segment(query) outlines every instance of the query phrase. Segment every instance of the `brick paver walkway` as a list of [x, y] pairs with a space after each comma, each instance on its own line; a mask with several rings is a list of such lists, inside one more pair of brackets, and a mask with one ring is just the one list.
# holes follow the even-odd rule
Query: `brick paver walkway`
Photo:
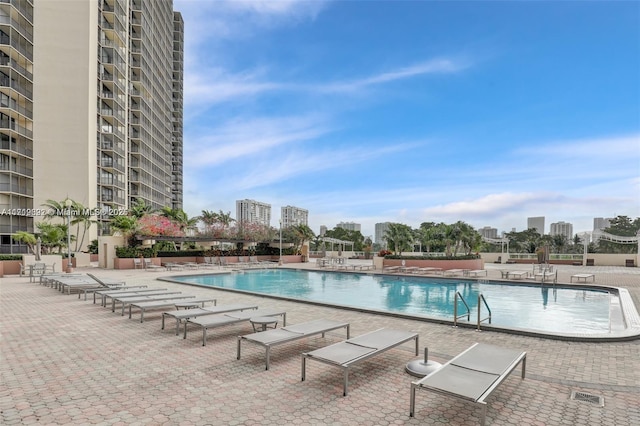
[[[201, 333], [194, 331], [185, 340], [174, 335], [173, 326], [160, 331], [160, 311], [148, 312], [143, 323], [94, 304], [17, 277], [0, 279], [0, 420], [1, 424], [206, 425], [271, 425], [294, 424], [371, 425], [432, 424], [471, 425], [478, 424], [478, 409], [472, 405], [426, 392], [418, 392], [415, 418], [408, 417], [410, 382], [415, 379], [404, 372], [405, 363], [415, 358], [410, 343], [355, 366], [350, 377], [349, 397], [342, 397], [342, 375], [340, 370], [312, 361], [307, 367], [307, 381], [300, 382], [301, 353], [344, 339], [343, 330], [274, 348], [269, 372], [264, 370], [264, 350], [256, 345], [243, 345], [242, 360], [236, 360], [236, 336], [252, 332], [249, 323], [210, 330], [206, 347], [201, 346]], [[569, 342], [452, 327], [438, 324], [303, 304], [155, 281], [155, 277], [183, 273], [95, 270], [95, 275], [126, 279], [129, 285], [139, 284], [176, 289], [202, 296], [216, 295], [219, 305], [242, 302], [255, 303], [261, 307], [286, 308], [288, 323], [297, 323], [319, 318], [334, 318], [350, 322], [353, 337], [384, 326], [420, 332], [420, 348], [428, 347], [432, 359], [443, 363], [475, 342], [486, 342], [527, 351], [527, 378], [523, 381], [514, 373], [489, 399], [487, 423], [497, 425], [640, 425], [640, 341], [605, 343]], [[596, 272], [596, 283], [628, 287], [638, 306], [640, 272], [637, 268], [569, 267], [560, 270], [560, 280], [568, 283], [571, 273]], [[570, 400], [572, 390], [604, 397], [604, 407], [586, 402]], [[514, 265], [487, 265], [490, 279], [500, 275], [495, 269]]]

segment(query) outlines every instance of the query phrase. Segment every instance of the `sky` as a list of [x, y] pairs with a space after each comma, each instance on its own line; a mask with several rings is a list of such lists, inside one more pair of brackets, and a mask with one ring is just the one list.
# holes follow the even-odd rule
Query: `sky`
[[319, 234], [321, 224], [332, 230], [339, 222], [359, 222], [363, 236], [373, 235], [376, 222], [398, 222], [417, 228], [422, 222], [451, 223], [461, 220], [477, 228], [489, 226], [505, 232], [526, 230], [528, 217], [545, 216], [545, 233], [553, 222], [572, 222], [575, 233], [593, 230], [593, 217], [640, 216], [640, 2], [632, 1], [318, 1], [240, 1], [174, 0], [174, 10], [181, 11], [185, 24], [184, 125], [184, 210], [193, 217], [205, 210], [230, 212], [235, 219], [235, 200], [252, 199], [272, 205], [271, 224], [277, 229], [281, 207], [289, 205], [309, 210], [310, 229]]

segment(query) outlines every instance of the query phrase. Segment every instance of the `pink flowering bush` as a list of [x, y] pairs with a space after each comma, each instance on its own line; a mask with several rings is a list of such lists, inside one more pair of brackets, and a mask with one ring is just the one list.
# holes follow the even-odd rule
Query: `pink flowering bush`
[[145, 236], [165, 236], [180, 237], [185, 236], [184, 232], [180, 229], [180, 226], [166, 217], [158, 215], [146, 215], [138, 220], [138, 227], [137, 234]]

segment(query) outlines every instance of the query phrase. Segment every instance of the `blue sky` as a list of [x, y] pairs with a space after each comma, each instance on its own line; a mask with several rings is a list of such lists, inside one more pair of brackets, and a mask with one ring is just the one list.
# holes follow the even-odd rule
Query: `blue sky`
[[546, 216], [546, 232], [554, 221], [572, 222], [575, 232], [591, 230], [594, 217], [640, 216], [640, 1], [491, 2], [487, 1], [229, 1], [174, 0], [174, 9], [182, 12], [185, 23], [184, 209], [193, 217], [205, 209], [235, 213], [235, 200], [248, 198], [272, 204], [272, 225], [277, 226], [282, 206], [291, 205], [309, 209], [309, 224], [316, 234], [322, 224], [331, 229], [339, 222], [361, 223], [363, 236], [373, 235], [375, 222], [401, 222], [415, 228], [425, 221], [452, 223], [460, 219], [478, 228], [491, 225], [500, 231], [525, 230], [528, 216]]

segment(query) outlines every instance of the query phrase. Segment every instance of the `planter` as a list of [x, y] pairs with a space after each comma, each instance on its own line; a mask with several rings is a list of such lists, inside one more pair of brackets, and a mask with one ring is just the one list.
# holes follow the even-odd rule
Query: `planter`
[[[433, 267], [440, 268], [444, 270], [455, 269], [464, 269], [477, 270], [484, 269], [484, 261], [480, 259], [444, 260], [431, 259], [427, 260], [423, 260], [405, 259], [404, 262], [405, 262], [404, 266], [409, 267]], [[383, 259], [383, 267], [394, 266], [403, 266], [403, 259]]]

